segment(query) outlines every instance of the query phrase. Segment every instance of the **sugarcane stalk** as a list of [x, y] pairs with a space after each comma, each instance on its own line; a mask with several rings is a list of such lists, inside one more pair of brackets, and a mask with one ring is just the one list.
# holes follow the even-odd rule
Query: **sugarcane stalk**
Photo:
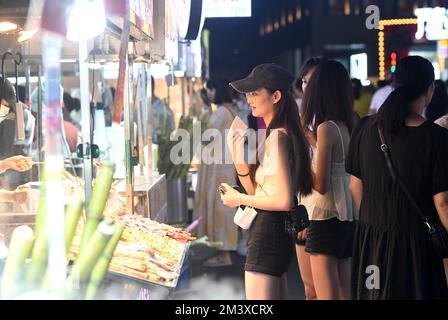
[[[77, 199], [67, 205], [66, 210], [64, 231], [67, 257], [67, 262], [68, 264], [68, 259], [71, 246], [82, 211], [83, 206], [83, 202], [81, 199]], [[48, 270], [44, 270], [45, 274], [43, 278], [42, 284], [42, 288], [44, 291], [48, 290], [49, 278]]]
[[[46, 217], [46, 212], [45, 197], [41, 197], [39, 202], [43, 204], [39, 208], [38, 216], [40, 216], [39, 226], [39, 230], [36, 234], [36, 239], [32, 253], [31, 262], [28, 269], [25, 280], [26, 284], [29, 289], [33, 289], [36, 288], [42, 284], [43, 280], [48, 279], [47, 269], [48, 263], [48, 239]], [[72, 207], [69, 204], [68, 208]], [[46, 275], [43, 278], [42, 275]]]
[[46, 273], [46, 269], [48, 264], [48, 237], [45, 230], [41, 230], [41, 236], [36, 239], [34, 247], [32, 251], [32, 255], [31, 262], [27, 271], [25, 281], [28, 289], [33, 289], [37, 288], [42, 280], [42, 275]]
[[88, 250], [84, 250], [78, 253], [78, 258], [73, 267], [67, 281], [68, 296], [73, 297], [78, 289], [88, 280], [93, 269], [98, 260], [101, 256], [111, 237], [115, 231], [115, 225], [108, 221], [102, 221], [98, 226], [88, 243]]
[[90, 278], [89, 283], [87, 287], [85, 298], [87, 300], [91, 300], [95, 298], [98, 289], [107, 272], [109, 265], [116, 247], [121, 237], [123, 231], [123, 227], [117, 223], [115, 225], [115, 231], [108, 243], [102, 255], [99, 260], [95, 265], [92, 271]]
[[81, 199], [77, 199], [68, 205], [66, 211], [65, 222], [65, 226], [64, 230], [65, 234], [66, 248], [67, 256], [69, 252], [72, 244], [72, 243], [81, 215], [83, 206], [83, 202]]
[[20, 293], [21, 288], [20, 284], [25, 267], [25, 261], [31, 253], [34, 238], [32, 229], [28, 226], [24, 225], [25, 226], [20, 226], [14, 229], [11, 239], [8, 256], [6, 262], [3, 274], [1, 288], [1, 295], [2, 299], [9, 299], [13, 298]]
[[95, 185], [93, 189], [91, 198], [88, 209], [87, 218], [83, 231], [78, 256], [86, 249], [86, 247], [99, 224], [102, 217], [103, 211], [105, 207], [112, 183], [115, 168], [113, 163], [104, 163], [100, 170], [99, 170]]
[[35, 234], [36, 238], [39, 238], [42, 230], [47, 227], [46, 226], [46, 217], [47, 213], [46, 198], [46, 172], [44, 168], [42, 175], [42, 183], [39, 192], [38, 210], [37, 211], [35, 227]]

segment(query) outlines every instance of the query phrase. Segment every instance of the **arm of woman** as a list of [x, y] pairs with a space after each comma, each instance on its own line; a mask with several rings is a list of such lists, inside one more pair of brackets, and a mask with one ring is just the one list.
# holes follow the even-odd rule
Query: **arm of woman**
[[[291, 178], [289, 172], [287, 135], [283, 134], [279, 134], [278, 139], [270, 139], [269, 151], [267, 150], [271, 156], [267, 157], [265, 161], [269, 161], [265, 164], [273, 171], [269, 174], [274, 180], [276, 186], [274, 195], [249, 195], [241, 194], [235, 190], [226, 186], [227, 193], [221, 197], [225, 205], [232, 207], [236, 207], [239, 205], [248, 205], [262, 210], [273, 211], [288, 211], [291, 209], [293, 202], [293, 195]], [[277, 145], [273, 144], [274, 141], [278, 141]]]
[[232, 160], [234, 163], [236, 172], [237, 172], [239, 180], [244, 188], [248, 195], [255, 195], [255, 185], [251, 178], [249, 174], [250, 168], [246, 161], [244, 157], [244, 153], [245, 139], [242, 135], [236, 134], [231, 141], [230, 147], [234, 149], [231, 151], [232, 156]]
[[441, 192], [433, 196], [434, 203], [442, 224], [448, 232], [448, 191], [444, 191], [446, 192]]
[[333, 126], [329, 123], [323, 122], [325, 123], [320, 124], [317, 130], [317, 143], [318, 141], [316, 160], [316, 171], [314, 176], [313, 174], [313, 188], [321, 194], [327, 193], [329, 188], [330, 183], [331, 167], [331, 160], [333, 144], [333, 138], [334, 134], [332, 130]]
[[359, 210], [361, 203], [362, 199], [363, 187], [362, 180], [352, 175], [350, 180], [350, 184], [349, 188], [356, 206]]

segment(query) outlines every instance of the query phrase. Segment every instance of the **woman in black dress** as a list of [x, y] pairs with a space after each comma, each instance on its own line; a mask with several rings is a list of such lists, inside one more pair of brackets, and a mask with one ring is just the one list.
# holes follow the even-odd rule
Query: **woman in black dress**
[[359, 225], [356, 232], [353, 259], [353, 269], [352, 294], [354, 299], [441, 299], [448, 298], [448, 290], [443, 268], [442, 259], [436, 256], [428, 236], [428, 230], [404, 193], [390, 175], [384, 156], [380, 148], [378, 125], [384, 133], [386, 142], [389, 146], [393, 165], [398, 175], [430, 222], [440, 218], [444, 227], [448, 230], [448, 131], [425, 119], [421, 115], [431, 100], [434, 90], [434, 71], [430, 61], [415, 56], [402, 59], [398, 65], [395, 75], [395, 90], [384, 103], [377, 115], [364, 118], [354, 131], [352, 135], [346, 169], [352, 176], [350, 188], [355, 201], [360, 208]]

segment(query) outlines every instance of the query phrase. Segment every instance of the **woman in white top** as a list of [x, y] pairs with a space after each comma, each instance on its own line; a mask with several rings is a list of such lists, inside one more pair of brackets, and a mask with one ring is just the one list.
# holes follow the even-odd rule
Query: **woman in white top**
[[[311, 79], [304, 96], [302, 107], [303, 127], [313, 129], [308, 135], [313, 152], [312, 168], [313, 172], [313, 193], [309, 196], [302, 198], [302, 202], [307, 209], [310, 220], [310, 225], [307, 231], [305, 250], [309, 255], [311, 270], [317, 299], [349, 299], [352, 248], [356, 215], [355, 206], [349, 190], [350, 176], [345, 170], [345, 159], [348, 149], [350, 138], [350, 134], [355, 124], [355, 117], [353, 109], [353, 94], [350, 78], [345, 68], [338, 62], [330, 60], [318, 65]], [[299, 238], [305, 237], [302, 233]]]
[[244, 153], [244, 137], [237, 134], [231, 140], [233, 158], [239, 179], [247, 194], [240, 193], [226, 184], [225, 194], [221, 197], [225, 205], [236, 208], [240, 205], [256, 207], [257, 214], [249, 229], [248, 250], [245, 267], [246, 299], [287, 299], [286, 275], [293, 253], [293, 242], [285, 227], [286, 214], [292, 209], [295, 193], [310, 194], [312, 186], [312, 180], [308, 144], [301, 128], [297, 106], [291, 93], [291, 87], [294, 77], [286, 70], [275, 64], [263, 64], [256, 67], [247, 78], [230, 83], [232, 87], [238, 91], [246, 94], [254, 116], [262, 117], [267, 126], [265, 148], [260, 150], [260, 161], [249, 166], [241, 155]]
[[[305, 292], [305, 296], [307, 300], [316, 300], [316, 294], [314, 286], [313, 281], [310, 263], [309, 254], [305, 251], [306, 237], [307, 229], [306, 231], [301, 233], [301, 237], [295, 239], [296, 245], [296, 254], [300, 271], [300, 275], [302, 280]], [[322, 63], [328, 60], [326, 57], [320, 56], [309, 58], [303, 65], [300, 71], [299, 78], [298, 82], [300, 82], [303, 95], [306, 92], [308, 83], [309, 83], [314, 72], [317, 66]]]

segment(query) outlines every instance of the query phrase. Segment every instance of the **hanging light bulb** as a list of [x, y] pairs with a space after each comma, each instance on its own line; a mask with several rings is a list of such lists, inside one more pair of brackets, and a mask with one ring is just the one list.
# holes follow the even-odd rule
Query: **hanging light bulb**
[[17, 24], [7, 21], [1, 21], [0, 24], [0, 33], [4, 33], [16, 30], [18, 28]]
[[69, 13], [67, 28], [67, 39], [73, 41], [84, 41], [96, 37], [104, 31], [106, 26], [106, 18], [103, 0], [76, 0]]

